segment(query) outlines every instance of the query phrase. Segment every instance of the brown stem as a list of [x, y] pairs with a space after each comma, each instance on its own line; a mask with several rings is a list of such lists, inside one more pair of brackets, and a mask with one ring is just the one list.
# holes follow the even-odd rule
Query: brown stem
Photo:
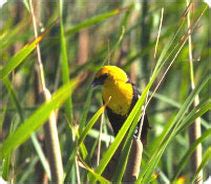
[[[193, 64], [192, 45], [192, 38], [190, 33], [191, 31], [189, 28], [191, 27], [191, 23], [190, 16], [191, 10], [193, 7], [193, 3], [190, 4], [189, 0], [186, 0], [187, 6], [190, 6], [190, 8], [188, 12], [187, 13], [187, 18], [188, 32], [189, 34], [188, 39], [189, 57], [190, 71], [191, 89], [193, 90], [195, 89], [195, 85], [194, 70]], [[189, 130], [189, 139], [190, 145], [194, 143], [200, 136], [201, 138], [201, 121], [199, 116], [191, 126]], [[194, 174], [195, 173], [196, 173], [202, 161], [202, 145], [200, 144], [199, 143], [191, 158], [191, 166]], [[197, 184], [202, 184], [203, 182], [203, 170], [201, 170], [198, 175], [197, 178], [198, 178], [196, 181]], [[192, 107], [195, 108], [199, 103], [199, 97], [200, 96], [196, 95]]]
[[124, 182], [128, 182], [132, 183], [136, 181], [139, 175], [141, 162], [142, 161], [143, 145], [140, 139], [135, 139], [135, 137], [132, 141], [132, 146], [130, 151], [130, 155], [129, 155], [127, 167], [126, 172], [124, 179]]
[[[46, 137], [46, 144], [51, 173], [51, 178], [54, 183], [58, 184], [62, 184], [63, 182], [63, 169], [62, 160], [59, 142], [57, 127], [57, 123], [56, 122], [57, 120], [55, 111], [52, 111], [49, 118], [48, 122], [44, 125], [44, 129]], [[38, 82], [40, 87], [41, 93], [43, 101], [47, 101], [51, 98], [51, 94], [50, 93], [46, 86], [45, 79], [44, 71], [42, 62], [40, 48], [38, 43], [36, 50], [37, 48], [37, 64]], [[29, 3], [31, 13], [32, 17], [33, 26], [34, 30], [34, 34], [36, 38], [38, 37], [38, 33], [37, 29], [36, 20], [35, 14], [32, 2], [32, 0], [30, 0]]]

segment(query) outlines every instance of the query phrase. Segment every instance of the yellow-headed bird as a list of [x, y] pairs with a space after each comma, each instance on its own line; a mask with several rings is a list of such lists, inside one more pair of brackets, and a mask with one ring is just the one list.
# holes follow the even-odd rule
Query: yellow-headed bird
[[[120, 68], [116, 66], [112, 66], [108, 65], [109, 66], [103, 66], [97, 73], [93, 82], [94, 86], [98, 85], [102, 85], [103, 86], [102, 91], [103, 100], [104, 102], [108, 102], [106, 109], [107, 115], [109, 120], [111, 124], [115, 135], [116, 135], [125, 121], [134, 106], [138, 99], [140, 95], [137, 89], [130, 81], [126, 73]], [[141, 140], [143, 144], [146, 144], [147, 140], [147, 134], [149, 126], [148, 120], [146, 115], [145, 115], [142, 129]], [[137, 128], [137, 129], [134, 135], [137, 135], [140, 123], [139, 121]]]

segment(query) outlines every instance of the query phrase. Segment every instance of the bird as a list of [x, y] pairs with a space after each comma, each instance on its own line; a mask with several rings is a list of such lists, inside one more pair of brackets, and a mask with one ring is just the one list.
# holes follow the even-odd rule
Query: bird
[[[129, 115], [134, 106], [139, 98], [140, 98], [140, 94], [137, 88], [130, 80], [128, 76], [125, 71], [120, 68], [116, 66], [111, 65], [108, 65], [101, 67], [97, 72], [92, 83], [93, 86], [102, 86], [102, 96], [104, 105], [107, 101], [106, 109], [106, 113], [112, 128], [115, 135], [117, 135], [123, 124]], [[142, 128], [141, 137], [140, 138], [143, 145], [146, 145], [147, 141], [147, 137], [148, 129], [150, 129], [149, 123], [148, 120], [146, 113], [145, 112], [144, 119], [144, 120]], [[134, 133], [134, 137], [136, 136], [137, 138], [139, 128], [141, 121], [141, 117]]]

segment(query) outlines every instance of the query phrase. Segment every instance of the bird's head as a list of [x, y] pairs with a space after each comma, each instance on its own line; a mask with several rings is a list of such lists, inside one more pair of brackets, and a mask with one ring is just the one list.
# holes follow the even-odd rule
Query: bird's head
[[93, 82], [92, 84], [95, 86], [100, 85], [102, 85], [107, 82], [113, 82], [118, 81], [127, 82], [128, 80], [127, 74], [120, 68], [116, 66], [112, 66], [108, 65], [109, 66], [104, 66], [97, 72]]

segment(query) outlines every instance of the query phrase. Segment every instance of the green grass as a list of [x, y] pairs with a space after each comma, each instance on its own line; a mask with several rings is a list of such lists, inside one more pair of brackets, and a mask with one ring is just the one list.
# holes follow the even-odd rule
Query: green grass
[[[154, 183], [176, 182], [183, 176], [186, 183], [197, 180], [197, 175], [203, 168], [204, 180], [208, 177], [210, 168], [210, 141], [211, 129], [209, 115], [211, 108], [211, 103], [209, 95], [210, 73], [210, 67], [208, 63], [210, 59], [209, 36], [209, 10], [204, 2], [194, 2], [194, 7], [190, 14], [193, 62], [193, 66], [189, 65], [189, 50], [186, 12], [186, 2], [162, 1], [155, 3], [149, 3], [143, 10], [143, 3], [135, 3], [127, 1], [119, 1], [115, 3], [104, 1], [98, 3], [81, 1], [71, 2], [62, 1], [47, 3], [38, 3], [34, 6], [38, 22], [39, 37], [35, 40], [28, 1], [22, 2], [8, 1], [0, 10], [2, 16], [1, 23], [0, 37], [1, 47], [0, 52], [1, 56], [0, 71], [1, 89], [0, 134], [1, 139], [0, 148], [0, 177], [7, 181], [18, 183], [41, 182], [43, 173], [47, 173], [47, 178], [51, 180], [50, 170], [47, 160], [47, 155], [44, 145], [45, 134], [42, 127], [48, 119], [52, 111], [57, 111], [57, 125], [62, 157], [65, 182], [79, 183], [90, 182], [110, 183], [111, 181], [102, 174], [119, 146], [122, 145], [122, 149], [116, 169], [112, 177], [112, 181], [121, 182], [127, 169], [128, 155], [131, 148], [131, 142], [136, 125], [142, 112], [142, 107], [148, 98], [150, 100], [146, 108], [151, 128], [148, 137], [148, 143], [144, 150], [142, 158], [141, 169], [136, 183]], [[112, 142], [113, 136], [107, 117], [103, 118], [102, 132], [100, 132], [100, 117], [104, 112], [105, 106], [102, 105], [101, 89], [93, 89], [91, 83], [96, 72], [102, 65], [107, 64], [118, 65], [131, 75], [135, 75], [137, 85], [141, 92], [141, 96], [121, 129]], [[43, 63], [46, 85], [53, 96], [46, 102], [37, 102], [36, 97], [39, 92], [35, 63], [37, 63], [36, 48], [39, 43]], [[202, 130], [200, 138], [189, 144], [188, 133], [189, 128], [199, 116], [200, 117]], [[196, 149], [199, 144], [202, 144], [203, 151], [201, 164], [195, 172], [191, 169], [191, 155]], [[164, 11], [160, 37], [157, 38], [162, 7]], [[79, 61], [82, 53], [87, 59], [83, 64]], [[199, 95], [199, 104], [193, 107], [193, 101]], [[150, 38], [144, 38], [145, 32], [149, 31]], [[191, 89], [191, 83], [195, 79], [195, 89]], [[155, 46], [157, 51], [156, 59], [154, 57]], [[96, 162], [97, 157], [101, 157], [99, 163]], [[148, 14], [142, 14], [144, 9]], [[44, 27], [44, 33], [39, 29]], [[144, 23], [146, 28], [140, 27]], [[98, 145], [101, 140], [100, 151]]]

